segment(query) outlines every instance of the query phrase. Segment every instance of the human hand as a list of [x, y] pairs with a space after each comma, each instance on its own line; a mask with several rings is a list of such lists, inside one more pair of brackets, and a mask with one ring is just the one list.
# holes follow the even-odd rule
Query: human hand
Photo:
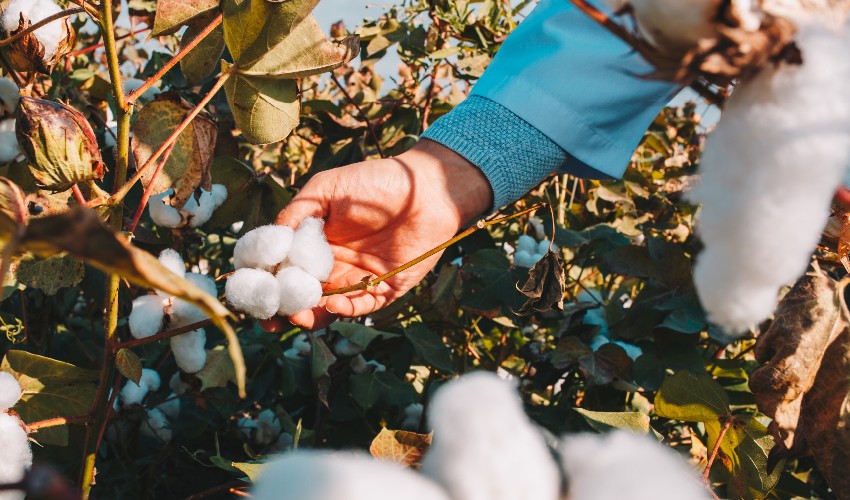
[[[279, 215], [275, 223], [294, 227], [307, 216], [326, 219], [325, 233], [334, 252], [335, 264], [325, 289], [336, 289], [360, 283], [364, 277], [378, 277], [410, 261], [454, 236], [460, 229], [492, 205], [492, 193], [489, 183], [479, 169], [449, 149], [435, 142], [422, 140], [412, 149], [393, 159], [371, 160], [322, 172], [313, 177]], [[421, 281], [439, 259], [441, 252], [368, 290], [324, 297], [318, 307], [295, 314], [288, 318], [291, 323], [309, 329], [323, 328], [339, 316], [354, 317], [374, 312], [400, 297]], [[285, 328], [285, 319], [276, 317], [262, 323], [266, 330], [279, 331]]]

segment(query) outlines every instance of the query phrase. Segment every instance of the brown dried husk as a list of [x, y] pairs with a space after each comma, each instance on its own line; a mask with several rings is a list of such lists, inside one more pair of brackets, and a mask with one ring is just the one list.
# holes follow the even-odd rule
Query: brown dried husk
[[[61, 22], [63, 26], [63, 38], [52, 55], [46, 57], [44, 45], [39, 41], [34, 32], [27, 34], [9, 46], [9, 54], [12, 66], [19, 71], [37, 71], [44, 74], [50, 74], [54, 66], [68, 53], [74, 48], [76, 41], [76, 34], [68, 17], [51, 22]], [[27, 18], [22, 13], [18, 28], [7, 35], [13, 36], [34, 24]]]

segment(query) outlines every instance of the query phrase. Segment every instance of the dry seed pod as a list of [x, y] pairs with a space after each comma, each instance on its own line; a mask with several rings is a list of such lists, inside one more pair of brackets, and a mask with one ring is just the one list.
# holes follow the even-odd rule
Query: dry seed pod
[[[51, 22], [24, 36], [9, 46], [9, 54], [13, 67], [20, 71], [37, 71], [48, 75], [60, 59], [74, 48], [76, 41], [76, 35], [69, 18], [65, 17]], [[12, 36], [26, 29], [51, 15], [61, 12], [61, 8], [51, 0], [11, 0], [2, 13], [2, 25], [8, 36]]]

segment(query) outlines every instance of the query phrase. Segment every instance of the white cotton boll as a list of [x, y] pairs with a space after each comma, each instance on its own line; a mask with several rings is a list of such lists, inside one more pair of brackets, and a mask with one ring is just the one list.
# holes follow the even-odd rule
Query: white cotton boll
[[333, 252], [324, 234], [324, 220], [318, 218], [310, 217], [303, 220], [295, 232], [291, 251], [288, 257], [290, 263], [299, 267], [320, 281], [327, 281], [334, 264], [334, 257]]
[[185, 268], [185, 264], [179, 253], [174, 250], [169, 248], [162, 251], [159, 255], [158, 259], [162, 265], [178, 276], [184, 277], [186, 273]]
[[169, 388], [176, 394], [180, 395], [190, 391], [192, 386], [186, 383], [181, 379], [180, 372], [175, 372], [170, 379], [169, 384]]
[[160, 389], [161, 383], [161, 378], [158, 372], [152, 369], [144, 368], [140, 379], [140, 385], [146, 387], [151, 391], [156, 391]]
[[262, 447], [270, 444], [276, 441], [282, 431], [280, 420], [272, 410], [268, 409], [259, 413], [256, 420], [257, 426], [253, 435], [253, 439], [255, 444]]
[[163, 412], [156, 408], [148, 411], [146, 420], [142, 424], [140, 428], [141, 434], [157, 440], [163, 444], [171, 441], [173, 434], [169, 420]]
[[10, 372], [0, 371], [0, 411], [5, 411], [12, 407], [20, 400], [22, 393], [21, 387], [17, 379]]
[[300, 353], [305, 356], [310, 354], [312, 350], [312, 345], [310, 340], [307, 334], [301, 333], [294, 337], [292, 345], [292, 348], [296, 349]]
[[272, 444], [267, 451], [269, 453], [279, 453], [290, 450], [294, 445], [294, 438], [291, 433], [283, 432], [278, 437], [275, 443]]
[[337, 356], [344, 357], [357, 356], [363, 351], [362, 347], [352, 342], [346, 338], [341, 338], [333, 347], [334, 352]]
[[250, 418], [243, 417], [238, 420], [237, 425], [237, 430], [239, 434], [243, 439], [248, 440], [252, 440], [254, 433], [258, 427], [258, 425], [256, 421]]
[[424, 406], [419, 403], [414, 403], [407, 406], [404, 410], [404, 418], [401, 425], [402, 428], [407, 430], [416, 431], [419, 429], [424, 411]]
[[539, 259], [537, 258], [536, 254], [530, 253], [524, 250], [518, 250], [514, 256], [514, 262], [516, 266], [521, 267], [530, 268], [534, 266]]
[[516, 249], [518, 253], [520, 251], [524, 251], [530, 254], [536, 254], [538, 245], [537, 240], [531, 236], [527, 235], [521, 235], [518, 240]]
[[248, 268], [255, 268], [269, 270], [284, 261], [292, 248], [294, 234], [291, 228], [278, 225], [266, 225], [254, 229], [244, 234], [237, 242], [234, 248], [234, 265], [235, 269]]
[[170, 342], [177, 366], [184, 372], [189, 373], [195, 373], [201, 370], [205, 366], [207, 355], [205, 348], [206, 337], [204, 328], [202, 328], [173, 337], [171, 337]]
[[443, 486], [452, 498], [458, 500], [558, 500], [560, 496], [560, 475], [543, 435], [527, 418], [514, 384], [487, 372], [475, 372], [448, 383], [437, 391], [429, 408], [428, 415], [429, 422], [434, 431], [434, 441], [423, 461], [421, 471]]
[[300, 450], [285, 454], [279, 459], [267, 463], [256, 483], [252, 495], [255, 500], [400, 500], [450, 500], [445, 492], [428, 479], [393, 462], [375, 459], [365, 453]]
[[160, 194], [150, 197], [148, 205], [148, 211], [151, 218], [156, 225], [169, 228], [177, 228], [181, 226], [183, 221], [181, 214], [176, 208], [167, 203], [166, 197], [170, 196], [172, 191], [170, 190]]
[[[58, 13], [62, 10], [53, 0], [12, 0], [6, 7], [2, 15], [2, 22], [4, 30], [8, 33], [18, 30], [21, 13], [33, 24]], [[35, 36], [44, 47], [44, 59], [49, 59], [54, 55], [59, 44], [64, 39], [63, 22], [60, 20], [49, 23], [33, 32]]]
[[723, 0], [630, 0], [640, 33], [645, 38], [652, 44], [660, 49], [673, 51], [686, 50], [694, 46], [703, 38], [709, 38], [715, 36], [717, 31], [717, 25], [715, 21]]
[[1, 112], [0, 114], [11, 114], [17, 108], [20, 97], [19, 89], [12, 79], [6, 78], [0, 78], [0, 104], [2, 104]]
[[167, 305], [168, 300], [159, 295], [142, 295], [133, 300], [131, 312], [129, 316], [128, 322], [131, 335], [137, 339], [141, 339], [149, 337], [161, 331], [165, 315], [164, 309]]
[[[117, 145], [116, 139], [117, 135], [117, 126], [108, 126], [107, 129], [108, 129], [104, 134], [104, 144], [106, 148], [113, 147]], [[153, 199], [153, 197], [150, 198]]]
[[[297, 349], [295, 347], [287, 349], [283, 352], [283, 356], [289, 359], [295, 360], [303, 358], [303, 354]], [[278, 359], [278, 365], [283, 367], [283, 362]]]
[[259, 319], [269, 319], [277, 313], [280, 301], [280, 293], [277, 279], [271, 274], [265, 271], [249, 268], [237, 269], [234, 274], [228, 277], [225, 288], [225, 294], [228, 302], [236, 308], [249, 314], [253, 317]]
[[536, 217], [530, 217], [528, 222], [535, 234], [537, 239], [540, 240], [546, 239], [547, 237], [543, 223], [541, 219], [535, 216]]
[[323, 293], [320, 281], [298, 267], [288, 267], [279, 271], [276, 277], [279, 287], [280, 296], [278, 314], [288, 316], [297, 312], [310, 309], [318, 305]]
[[[545, 255], [549, 252], [549, 248], [550, 242], [549, 240], [542, 240], [537, 244], [537, 248], [535, 253], [541, 257]], [[558, 246], [552, 243], [552, 251], [557, 252], [558, 250]]]
[[10, 131], [1, 130], [7, 122], [12, 122], [13, 126], [15, 121], [14, 118], [0, 122], [0, 163], [9, 163], [19, 156], [20, 151], [14, 130]]
[[[206, 320], [209, 317], [202, 310], [191, 304], [181, 299], [174, 299], [173, 304], [173, 308], [171, 316], [172, 324], [175, 328], [185, 326]], [[208, 276], [196, 273], [186, 273], [184, 278], [192, 284], [199, 288], [206, 293], [214, 297], [218, 295], [216, 284], [214, 279]]]
[[122, 407], [127, 407], [136, 404], [141, 404], [149, 390], [148, 386], [144, 384], [137, 385], [134, 381], [128, 380], [120, 391], [119, 395]]
[[569, 484], [569, 500], [601, 500], [627, 497], [631, 500], [702, 500], [710, 498], [704, 484], [685, 460], [673, 451], [645, 436], [622, 431], [613, 431], [603, 435], [585, 434], [565, 436], [557, 447]]
[[180, 413], [180, 400], [176, 393], [171, 393], [166, 399], [156, 407], [158, 409], [170, 419], [173, 420], [179, 417]]
[[[129, 94], [142, 86], [145, 82], [144, 80], [133, 78], [129, 78], [124, 80], [122, 84], [125, 94]], [[152, 86], [143, 92], [139, 99], [142, 101], [152, 101], [162, 92], [159, 88]]]
[[244, 221], [237, 221], [230, 226], [230, 230], [234, 233], [240, 233], [242, 229], [244, 226]]
[[191, 195], [185, 204], [182, 209], [191, 215], [189, 222], [190, 227], [199, 227], [208, 221], [217, 207], [210, 191], [201, 190], [201, 194], [197, 199], [195, 194]]
[[219, 184], [213, 184], [211, 194], [213, 200], [216, 208], [220, 207], [226, 200], [228, 196], [228, 191], [225, 185]]
[[[32, 464], [32, 453], [26, 432], [22, 426], [20, 419], [5, 413], [0, 413], [0, 450], [2, 450], [2, 460], [0, 460], [0, 484], [15, 483], [21, 481]], [[23, 500], [25, 494], [21, 491], [10, 491], [0, 493], [0, 499], [7, 500]]]
[[797, 279], [805, 270], [826, 222], [832, 197], [850, 161], [850, 95], [845, 83], [850, 77], [850, 60], [845, 55], [850, 35], [845, 25], [840, 32], [810, 23], [800, 23], [796, 43], [803, 53], [804, 65], [782, 65], [776, 69], [766, 69], [751, 81], [740, 84], [726, 104], [723, 116], [715, 131], [709, 136], [700, 167], [703, 178], [690, 197], [703, 205], [696, 226], [706, 248], [696, 259], [695, 282], [702, 304], [711, 320], [731, 333], [740, 333], [767, 318], [775, 308], [779, 289]]

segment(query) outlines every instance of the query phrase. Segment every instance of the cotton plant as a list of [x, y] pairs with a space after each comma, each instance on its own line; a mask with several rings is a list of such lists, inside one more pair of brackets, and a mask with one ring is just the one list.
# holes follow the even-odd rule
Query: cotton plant
[[[23, 391], [17, 379], [10, 372], [0, 371], [0, 448], [4, 460], [0, 460], [0, 484], [9, 484], [21, 481], [32, 466], [32, 453], [28, 436], [23, 423], [15, 414], [9, 412], [14, 405], [20, 400]], [[0, 492], [0, 500], [23, 500], [25, 496], [23, 491], [9, 490]]]
[[[169, 328], [178, 328], [203, 321], [207, 318], [206, 314], [196, 307], [187, 302], [160, 291], [155, 293], [138, 297], [134, 300], [128, 322], [131, 335], [138, 340], [160, 333], [167, 324]], [[170, 338], [171, 348], [179, 368], [186, 373], [196, 373], [205, 366], [207, 353], [205, 348], [206, 334], [204, 328], [200, 328]], [[172, 272], [181, 277], [210, 295], [217, 296], [217, 289], [214, 279], [197, 273], [186, 272], [186, 266], [179, 254], [174, 250], [166, 249], [159, 256], [159, 261]]]
[[174, 194], [174, 189], [169, 189], [150, 198], [148, 206], [148, 211], [151, 218], [156, 225], [168, 228], [192, 227], [197, 228], [209, 221], [213, 214], [226, 200], [228, 195], [227, 188], [221, 184], [213, 184], [211, 191], [200, 189], [200, 196], [191, 195], [181, 210], [171, 205], [170, 201]]
[[262, 226], [248, 232], [238, 240], [234, 249], [234, 262], [235, 272], [228, 278], [225, 289], [226, 300], [235, 308], [244, 312], [257, 319], [268, 319], [276, 314], [287, 316], [317, 306], [322, 298], [322, 282], [328, 279], [334, 263], [333, 253], [324, 233], [324, 220], [316, 218], [304, 219], [295, 231], [286, 226], [272, 225]]

